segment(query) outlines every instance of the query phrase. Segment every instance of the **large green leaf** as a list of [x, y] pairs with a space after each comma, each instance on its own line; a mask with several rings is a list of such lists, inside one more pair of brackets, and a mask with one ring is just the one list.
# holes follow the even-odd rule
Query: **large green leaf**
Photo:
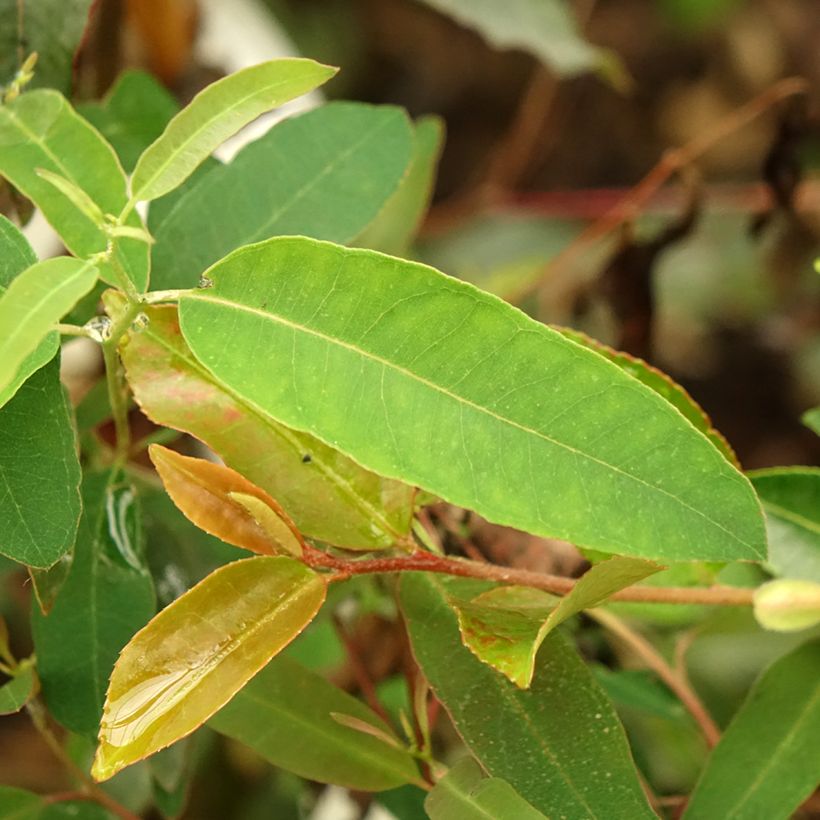
[[49, 614], [45, 617], [34, 604], [32, 615], [32, 628], [43, 692], [51, 713], [63, 726], [75, 732], [94, 735], [98, 729], [109, 676], [119, 653], [134, 633], [149, 620], [155, 609], [153, 583], [143, 561], [141, 523], [133, 489], [112, 472], [87, 475], [83, 485], [83, 515], [70, 572]]
[[340, 242], [349, 241], [374, 219], [401, 182], [411, 157], [412, 133], [406, 114], [399, 108], [337, 102], [282, 122], [240, 152], [229, 165], [214, 163], [208, 172], [197, 175], [176, 195], [172, 206], [162, 209], [160, 219], [150, 221], [156, 240], [152, 257], [154, 286], [160, 288], [193, 287], [204, 269], [240, 246], [279, 235], [303, 235]]
[[303, 238], [284, 237], [240, 249], [207, 271], [214, 286], [182, 294], [179, 307], [182, 332], [195, 355], [221, 382], [282, 423], [312, 433], [378, 473], [419, 486], [498, 523], [610, 552], [651, 557], [732, 559], [765, 557], [765, 536], [759, 503], [748, 481], [666, 401], [596, 353], [586, 350], [495, 298], [419, 264]]
[[169, 92], [151, 75], [141, 71], [130, 70], [122, 73], [101, 103], [88, 103], [78, 106], [78, 112], [92, 123], [114, 148], [124, 169], [129, 172], [133, 169], [140, 155], [158, 137], [178, 110], [178, 105]]
[[[0, 298], [4, 294], [14, 278], [28, 268], [36, 263], [37, 258], [24, 236], [9, 220], [0, 215]], [[4, 389], [0, 390], [0, 407], [10, 399], [29, 375], [53, 358], [59, 345], [59, 334], [53, 330], [43, 338], [34, 350], [25, 357], [14, 376]]]
[[585, 573], [567, 595], [559, 599], [535, 589], [511, 586], [496, 587], [467, 602], [454, 602], [464, 643], [479, 659], [500, 671], [519, 687], [526, 688], [531, 685], [538, 651], [549, 633], [568, 618], [585, 609], [597, 606], [618, 590], [642, 580], [661, 569], [659, 565], [639, 559], [616, 556], [594, 566]]
[[[125, 176], [113, 149], [87, 121], [78, 114], [61, 94], [47, 89], [23, 94], [11, 103], [0, 107], [0, 172], [36, 204], [75, 256], [85, 258], [106, 250], [108, 243], [107, 234], [67, 197], [37, 172], [42, 169], [58, 175], [86, 193], [104, 214], [119, 215], [127, 201]], [[117, 261], [138, 290], [145, 290], [148, 280], [149, 252], [146, 243], [132, 238], [119, 238], [115, 250]], [[120, 279], [111, 262], [101, 264], [101, 277], [111, 284], [118, 285]], [[137, 213], [131, 213], [126, 224], [131, 227], [139, 227], [143, 224]]]
[[762, 502], [765, 511], [770, 550], [769, 563], [780, 576], [820, 581], [820, 468], [808, 467], [787, 467], [753, 471], [748, 474]]
[[582, 39], [565, 0], [508, 0], [502, 4], [494, 0], [423, 0], [429, 5], [465, 26], [478, 31], [490, 44], [503, 49], [515, 48], [528, 51], [561, 75], [573, 75], [589, 71], [601, 66], [603, 58], [601, 51]]
[[73, 62], [74, 55], [79, 45], [88, 20], [92, 0], [0, 0], [0, 85], [5, 85], [12, 79], [26, 57], [33, 52], [37, 52], [38, 56], [31, 87], [51, 87], [67, 93], [71, 90]]
[[53, 564], [74, 545], [80, 514], [79, 486], [81, 474], [70, 408], [59, 380], [59, 356], [29, 377], [10, 401], [0, 411], [0, 553], [31, 566], [45, 568]]
[[546, 820], [545, 816], [536, 810], [526, 801], [503, 779], [486, 777], [477, 763], [472, 758], [464, 758], [455, 765], [436, 785], [426, 798], [424, 805], [431, 820], [540, 820]]
[[160, 612], [123, 650], [111, 675], [92, 774], [99, 780], [108, 779], [121, 769], [187, 736], [223, 706], [235, 693], [312, 620], [325, 598], [325, 580], [301, 563], [286, 557], [262, 557], [232, 563], [220, 568]]
[[162, 134], [147, 148], [138, 161], [131, 180], [133, 201], [153, 200], [177, 187], [228, 137], [265, 112], [312, 90], [332, 77], [338, 70], [306, 59], [290, 58], [261, 63], [228, 76], [208, 86], [171, 120]]
[[[399, 188], [390, 198], [378, 216], [356, 240], [356, 245], [398, 256], [406, 256], [426, 211], [434, 190], [437, 168], [444, 137], [444, 122], [436, 116], [428, 116], [419, 119], [415, 124], [413, 153], [408, 171]], [[319, 238], [334, 239], [314, 234], [309, 234]]]
[[93, 264], [69, 257], [56, 257], [33, 265], [18, 275], [0, 297], [0, 396], [8, 400], [20, 384], [21, 368], [40, 359], [44, 342], [48, 347], [48, 338], [55, 324], [84, 295], [91, 290], [97, 280], [98, 270]]
[[305, 535], [351, 549], [377, 549], [389, 547], [409, 534], [413, 503], [413, 490], [409, 486], [377, 476], [310, 435], [285, 428], [232, 390], [219, 383], [194, 357], [180, 333], [175, 307], [146, 308], [149, 324], [140, 332], [127, 336], [120, 351], [136, 401], [154, 422], [187, 432], [203, 440], [223, 458], [228, 465], [270, 493], [279, 501]]
[[817, 744], [820, 733], [820, 640], [812, 640], [776, 661], [759, 679], [712, 753], [688, 804], [684, 817], [688, 820], [748, 820], [788, 818], [814, 790], [820, 780], [820, 757]]
[[308, 779], [339, 784], [352, 789], [374, 791], [419, 781], [419, 773], [411, 756], [405, 751], [364, 732], [358, 731], [335, 720], [331, 714], [351, 716], [390, 735], [390, 730], [379, 717], [361, 702], [290, 659], [280, 656], [273, 661], [236, 695], [231, 702], [209, 721], [210, 726], [252, 748], [271, 763]]
[[644, 797], [622, 728], [612, 706], [577, 653], [557, 631], [550, 634], [539, 652], [532, 689], [523, 691], [477, 659], [461, 643], [455, 614], [447, 603], [449, 596], [469, 598], [487, 586], [470, 582], [444, 582], [432, 575], [413, 574], [402, 576], [400, 599], [407, 620], [414, 656], [470, 750], [491, 776], [503, 779], [536, 808], [551, 817], [590, 818], [634, 820], [654, 817]]

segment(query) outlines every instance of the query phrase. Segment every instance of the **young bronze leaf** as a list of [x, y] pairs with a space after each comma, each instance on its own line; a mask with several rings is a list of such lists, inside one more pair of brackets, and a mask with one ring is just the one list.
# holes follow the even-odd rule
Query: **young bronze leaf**
[[108, 779], [119, 770], [183, 738], [212, 716], [312, 620], [325, 598], [326, 586], [321, 577], [299, 562], [283, 556], [262, 556], [232, 563], [218, 569], [163, 610], [127, 644], [113, 671], [104, 710], [97, 753], [91, 773], [98, 780]]
[[303, 541], [296, 527], [273, 498], [232, 469], [203, 459], [187, 457], [167, 448], [154, 444], [149, 447], [149, 454], [168, 493], [179, 509], [198, 527], [228, 543], [265, 555], [284, 553], [301, 556]]

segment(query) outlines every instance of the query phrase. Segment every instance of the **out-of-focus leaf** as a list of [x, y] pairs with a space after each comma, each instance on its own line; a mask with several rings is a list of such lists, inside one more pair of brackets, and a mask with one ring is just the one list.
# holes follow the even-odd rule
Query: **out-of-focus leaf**
[[475, 761], [468, 757], [461, 760], [440, 780], [426, 798], [424, 805], [431, 820], [546, 820], [545, 815], [535, 809], [515, 791], [509, 783], [499, 778], [486, 776]]
[[179, 330], [175, 307], [146, 308], [149, 324], [141, 332], [128, 335], [120, 350], [129, 382], [138, 403], [153, 422], [190, 433], [204, 441], [233, 468], [277, 499], [304, 534], [348, 549], [372, 550], [390, 547], [408, 537], [413, 509], [413, 489], [409, 486], [377, 476], [311, 436], [284, 427], [217, 381], [193, 356]]
[[153, 200], [177, 187], [226, 139], [260, 115], [310, 91], [327, 81], [336, 73], [337, 69], [302, 58], [288, 58], [261, 63], [228, 76], [208, 86], [193, 98], [190, 104], [173, 117], [164, 131], [140, 156], [133, 173], [131, 183], [133, 201]]
[[467, 27], [475, 30], [492, 45], [501, 49], [522, 49], [532, 54], [560, 75], [571, 76], [600, 68], [604, 60], [604, 53], [580, 37], [569, 8], [563, 0], [513, 0], [500, 4], [494, 0], [423, 0], [429, 5]]
[[411, 159], [412, 131], [406, 113], [395, 107], [336, 102], [282, 122], [240, 152], [228, 165], [214, 163], [209, 171], [192, 180], [175, 197], [173, 206], [159, 210], [159, 218], [149, 220], [156, 240], [152, 253], [152, 279], [156, 288], [193, 288], [206, 268], [240, 246], [279, 235], [301, 235], [341, 242], [351, 240], [377, 216], [403, 179]]
[[[0, 214], [0, 298], [4, 294], [11, 283], [19, 274], [36, 263], [37, 258], [24, 236], [8, 219]], [[29, 353], [21, 363], [15, 375], [4, 389], [0, 390], [0, 407], [10, 399], [29, 375], [41, 367], [53, 357], [59, 345], [59, 334], [53, 330], [43, 338], [34, 350]]]
[[748, 474], [761, 500], [766, 516], [769, 545], [769, 563], [780, 576], [813, 580], [820, 582], [820, 468], [806, 467], [786, 467], [752, 471]]
[[273, 661], [233, 698], [209, 723], [212, 728], [249, 746], [271, 763], [308, 779], [333, 783], [357, 790], [377, 791], [420, 780], [417, 767], [409, 753], [369, 735], [343, 725], [332, 718], [331, 713], [342, 713], [359, 719], [390, 735], [390, 728], [364, 704], [288, 658], [280, 657]]
[[668, 720], [680, 719], [685, 713], [679, 700], [648, 671], [635, 669], [621, 669], [613, 670], [600, 664], [594, 664], [592, 668], [593, 674], [615, 705], [644, 711], [655, 716]]
[[411, 785], [406, 785], [375, 794], [375, 802], [387, 809], [394, 817], [403, 820], [429, 820], [428, 816], [424, 809], [424, 801], [427, 793], [419, 787]]
[[42, 797], [33, 793], [20, 789], [0, 785], [0, 820], [39, 820], [44, 803]]
[[81, 473], [70, 407], [59, 383], [59, 356], [30, 376], [8, 403], [0, 409], [0, 476], [4, 490], [0, 495], [0, 553], [33, 567], [45, 568], [51, 566], [74, 545], [80, 513], [79, 489]]
[[139, 510], [133, 489], [114, 473], [88, 474], [83, 485], [83, 515], [69, 575], [48, 615], [44, 615], [33, 604], [32, 629], [44, 697], [51, 713], [60, 724], [77, 733], [95, 735], [98, 728], [109, 676], [120, 651], [132, 635], [148, 621], [155, 609], [155, 598], [151, 578], [143, 562], [143, 546]]
[[802, 645], [770, 666], [756, 683], [709, 758], [684, 814], [685, 820], [713, 820], [718, 817], [736, 820], [786, 820], [816, 787], [820, 776], [820, 757], [817, 753], [817, 740], [820, 735], [820, 640], [816, 639]]
[[112, 674], [100, 730], [100, 741], [91, 774], [98, 780], [107, 779], [126, 766], [148, 756], [191, 733], [221, 707], [312, 620], [325, 598], [325, 581], [304, 565], [290, 558], [263, 556], [235, 562], [220, 568], [159, 613], [123, 650]]
[[565, 336], [573, 341], [597, 352], [620, 367], [626, 372], [662, 396], [681, 412], [683, 416], [691, 422], [694, 427], [702, 432], [726, 458], [734, 467], [740, 467], [736, 454], [721, 433], [714, 428], [709, 417], [684, 388], [679, 385], [666, 374], [639, 358], [610, 347], [577, 330], [566, 328], [555, 328]]
[[177, 103], [167, 90], [151, 75], [142, 71], [129, 70], [122, 73], [105, 97], [100, 103], [88, 103], [78, 106], [78, 112], [94, 125], [114, 148], [126, 172], [132, 171], [140, 155], [160, 134], [178, 110]]
[[820, 583], [809, 581], [790, 579], [781, 579], [765, 583], [754, 592], [754, 611], [757, 620], [765, 629], [788, 632], [806, 629], [820, 622]]
[[599, 605], [615, 592], [637, 582], [662, 569], [659, 565], [644, 560], [615, 556], [592, 567], [578, 581], [570, 593], [560, 599], [533, 588], [509, 586], [496, 587], [467, 602], [453, 601], [464, 643], [478, 658], [504, 674], [519, 687], [528, 688], [532, 682], [538, 650], [549, 633], [563, 621], [583, 610]]
[[[37, 205], [74, 255], [83, 259], [106, 250], [109, 241], [106, 233], [51, 184], [36, 172], [43, 168], [64, 178], [84, 192], [104, 214], [120, 215], [127, 201], [126, 178], [113, 149], [89, 123], [76, 112], [61, 94], [47, 89], [24, 93], [11, 103], [0, 107], [0, 174], [4, 176]], [[115, 244], [115, 252], [120, 265], [138, 290], [145, 290], [148, 282], [149, 250], [146, 242], [122, 237]], [[111, 262], [100, 263], [100, 275], [108, 284], [120, 285], [119, 277]], [[125, 222], [129, 227], [142, 228], [142, 219], [133, 211]]]
[[765, 533], [759, 503], [748, 481], [662, 397], [595, 353], [577, 345], [501, 301], [420, 264], [300, 237], [281, 237], [240, 249], [208, 270], [213, 287], [183, 292], [179, 303], [180, 327], [195, 356], [225, 385], [284, 424], [313, 433], [380, 474], [422, 487], [495, 522], [610, 552], [654, 558], [693, 559], [759, 559], [765, 556]]
[[37, 0], [33, 2], [22, 2], [18, 0], [0, 0], [0, 85], [7, 85], [30, 53], [36, 52], [38, 57], [30, 87], [50, 87], [67, 94], [71, 91], [73, 59], [87, 24], [92, 0]]
[[438, 163], [443, 145], [444, 133], [444, 123], [440, 118], [433, 116], [421, 117], [415, 124], [413, 152], [408, 170], [398, 190], [392, 195], [376, 218], [356, 240], [356, 245], [398, 256], [406, 256], [430, 202], [434, 187]]
[[548, 636], [539, 654], [532, 688], [523, 691], [477, 659], [460, 642], [456, 615], [447, 603], [450, 597], [469, 599], [487, 586], [470, 582], [443, 581], [428, 574], [413, 573], [401, 577], [400, 596], [416, 660], [473, 755], [490, 775], [506, 780], [524, 799], [549, 816], [557, 816], [632, 820], [654, 817], [642, 792], [622, 727], [612, 706], [577, 653], [557, 631]]
[[230, 468], [202, 459], [187, 457], [158, 445], [150, 445], [149, 454], [170, 496], [180, 510], [198, 527], [226, 542], [264, 555], [283, 554], [301, 556], [304, 543], [297, 529], [276, 501], [265, 492]]
[[19, 711], [37, 692], [37, 680], [34, 670], [33, 662], [21, 667], [8, 682], [0, 686], [0, 715], [7, 715]]
[[805, 426], [812, 430], [820, 436], [820, 407], [817, 407], [805, 412], [802, 416], [801, 420]]
[[68, 257], [58, 257], [34, 264], [18, 275], [0, 297], [0, 385], [0, 395], [8, 401], [21, 383], [20, 368], [34, 357], [39, 358], [43, 343], [49, 344], [47, 338], [58, 321], [73, 305], [95, 285], [99, 271], [93, 264]]

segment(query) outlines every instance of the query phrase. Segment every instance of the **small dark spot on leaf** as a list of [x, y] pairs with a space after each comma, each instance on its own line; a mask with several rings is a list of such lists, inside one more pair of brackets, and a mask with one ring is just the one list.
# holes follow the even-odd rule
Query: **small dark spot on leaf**
[[302, 457], [302, 463], [306, 464], [311, 462], [313, 457], [309, 454], [304, 454]]

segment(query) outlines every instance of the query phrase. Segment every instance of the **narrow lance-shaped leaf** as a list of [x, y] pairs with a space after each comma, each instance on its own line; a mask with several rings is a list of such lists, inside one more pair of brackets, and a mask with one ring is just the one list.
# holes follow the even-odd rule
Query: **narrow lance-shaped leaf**
[[337, 69], [305, 59], [281, 59], [259, 64], [230, 75], [208, 86], [171, 120], [162, 134], [144, 152], [137, 163], [132, 178], [132, 201], [156, 199], [181, 184], [222, 142], [261, 114], [318, 87], [334, 75]]
[[786, 820], [815, 789], [820, 778], [820, 757], [817, 753], [817, 741], [820, 736], [820, 641], [815, 638], [773, 663], [757, 681], [713, 752], [687, 805], [684, 820], [712, 820], [717, 817], [732, 820]]
[[549, 633], [562, 622], [581, 611], [599, 605], [614, 593], [659, 571], [663, 567], [648, 561], [617, 556], [595, 565], [584, 574], [569, 593], [560, 599], [538, 590], [521, 587], [496, 587], [467, 602], [453, 601], [464, 643], [479, 659], [500, 671], [519, 687], [526, 688], [531, 685], [538, 651]]
[[324, 579], [292, 558], [261, 556], [222, 566], [159, 613], [123, 650], [111, 676], [92, 774], [98, 780], [108, 779], [119, 770], [187, 736], [223, 706], [252, 677], [311, 621], [323, 602], [326, 590]]
[[786, 632], [803, 630], [811, 627], [820, 622], [820, 583], [797, 579], [780, 579], [763, 584], [754, 593], [754, 611], [757, 621], [766, 629]]
[[93, 264], [68, 257], [58, 257], [33, 264], [15, 278], [0, 299], [0, 392], [4, 392], [15, 382], [20, 366], [38, 347], [62, 316], [84, 295], [91, 290], [97, 280], [98, 270]]
[[380, 474], [414, 484], [496, 522], [610, 552], [677, 559], [758, 559], [766, 556], [761, 508], [747, 480], [666, 401], [606, 360], [568, 340], [497, 299], [419, 264], [303, 238], [277, 238], [237, 251], [207, 271], [213, 287], [184, 293], [179, 302], [181, 329], [195, 355], [222, 383], [282, 423], [310, 432]]
[[148, 451], [168, 493], [177, 506], [191, 521], [202, 529], [228, 543], [262, 554], [286, 553], [300, 557], [304, 543], [297, 529], [276, 501], [265, 492], [230, 468], [202, 459], [187, 457], [158, 445], [151, 445]]
[[209, 726], [253, 749], [272, 764], [311, 780], [332, 783], [356, 790], [377, 791], [420, 780], [418, 769], [412, 757], [406, 750], [334, 720], [332, 713], [343, 714], [363, 722], [388, 736], [393, 736], [389, 727], [363, 703], [287, 657], [277, 657], [234, 697], [232, 701], [209, 721]]
[[157, 240], [152, 253], [152, 280], [156, 288], [194, 287], [204, 269], [240, 246], [279, 235], [301, 235], [345, 243], [361, 232], [379, 213], [402, 182], [411, 158], [412, 130], [406, 113], [399, 108], [337, 101], [279, 123], [266, 134], [243, 149], [228, 165], [215, 162], [166, 199], [153, 203], [148, 221]]
[[412, 487], [375, 475], [312, 436], [286, 428], [216, 380], [194, 357], [180, 332], [175, 307], [149, 307], [144, 310], [150, 321], [140, 333], [129, 333], [120, 349], [129, 384], [140, 407], [154, 422], [188, 432], [205, 442], [232, 467], [278, 500], [305, 535], [349, 549], [371, 550], [389, 548], [409, 535], [414, 493]]
[[81, 473], [70, 407], [59, 380], [59, 355], [32, 375], [8, 403], [0, 409], [0, 485], [5, 489], [0, 495], [0, 553], [31, 567], [45, 568], [51, 566], [74, 545], [80, 513], [79, 489]]
[[472, 758], [463, 758], [436, 784], [425, 800], [424, 807], [431, 820], [513, 820], [546, 820], [545, 815], [535, 809], [526, 801], [505, 781], [499, 778], [488, 778]]
[[769, 543], [769, 563], [780, 576], [820, 581], [820, 468], [806, 467], [787, 467], [751, 471], [749, 477], [762, 502], [766, 518]]
[[454, 596], [467, 600], [488, 586], [465, 581], [447, 582], [428, 574], [412, 573], [401, 577], [400, 598], [416, 660], [470, 751], [491, 776], [504, 779], [529, 803], [550, 817], [597, 818], [604, 820], [631, 820], [654, 817], [641, 788], [624, 732], [614, 709], [573, 647], [557, 631], [549, 635], [538, 656], [532, 689], [522, 690], [476, 658], [461, 642], [456, 617], [447, 600]]
[[145, 624], [156, 610], [153, 583], [142, 558], [142, 539], [140, 515], [133, 489], [114, 473], [88, 474], [83, 485], [83, 516], [70, 571], [48, 615], [43, 616], [36, 602], [32, 604], [32, 630], [44, 696], [51, 713], [59, 723], [72, 731], [93, 736], [98, 730], [108, 679], [119, 652], [133, 634]]
[[[0, 214], [0, 299], [11, 283], [18, 275], [37, 262], [37, 258], [24, 236], [8, 219]], [[29, 375], [55, 356], [59, 345], [59, 334], [53, 330], [43, 338], [35, 349], [30, 352], [20, 364], [16, 373], [4, 389], [0, 389], [0, 408], [12, 397]]]
[[[61, 94], [48, 90], [26, 92], [11, 103], [0, 106], [0, 175], [4, 176], [36, 204], [75, 256], [83, 259], [107, 250], [109, 238], [103, 229], [69, 198], [41, 175], [43, 170], [63, 179], [86, 195], [103, 214], [120, 215], [127, 202], [126, 178], [112, 148], [89, 123], [78, 114]], [[117, 268], [122, 268], [137, 289], [143, 292], [148, 284], [149, 249], [145, 242], [130, 238], [121, 238], [114, 244], [117, 266], [112, 262], [100, 263], [100, 275], [108, 284], [121, 285], [121, 277]], [[133, 211], [125, 221], [128, 227], [143, 228], [142, 219]]]

